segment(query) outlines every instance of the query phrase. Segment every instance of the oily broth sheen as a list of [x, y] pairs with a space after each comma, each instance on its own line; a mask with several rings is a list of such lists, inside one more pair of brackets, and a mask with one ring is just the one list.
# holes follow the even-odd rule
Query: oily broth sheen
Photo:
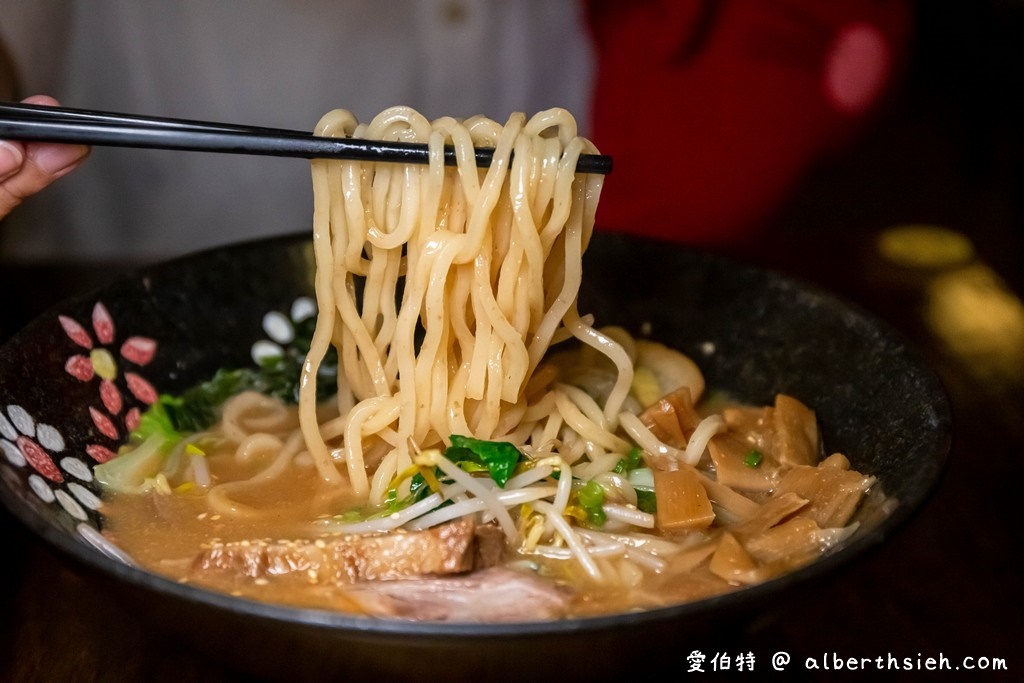
[[[104, 500], [105, 535], [144, 568], [179, 582], [195, 581], [189, 571], [195, 558], [213, 542], [294, 539], [316, 539], [309, 534], [310, 520], [326, 517], [359, 504], [359, 498], [323, 482], [310, 460], [299, 455], [279, 477], [232, 495], [240, 510], [252, 505], [252, 516], [221, 514], [211, 508], [205, 495], [184, 491], [170, 494], [151, 491], [143, 495], [110, 493]], [[642, 610], [690, 601], [730, 591], [738, 587], [711, 573], [706, 562], [724, 528], [709, 532], [688, 532], [666, 536], [685, 545], [686, 550], [669, 558], [667, 569], [659, 573], [645, 572], [640, 580], [627, 576], [612, 585], [594, 583], [573, 564], [507, 550], [505, 565], [526, 561], [540, 566], [539, 574], [572, 587], [574, 597], [568, 618]], [[272, 581], [264, 583], [241, 577], [211, 574], [196, 585], [269, 603], [361, 613], [359, 603], [348, 599], [344, 588], [311, 581]], [[267, 464], [261, 460], [239, 463], [234, 448], [215, 429], [203, 442], [221, 445], [207, 455], [213, 485], [249, 479]], [[813, 557], [793, 557], [775, 568], [779, 573], [801, 566]], [[281, 409], [295, 412], [294, 406]]]
[[[296, 457], [281, 477], [234, 492], [231, 499], [237, 503], [237, 509], [253, 508], [250, 515], [226, 515], [211, 508], [204, 494], [184, 491], [171, 494], [152, 492], [143, 495], [113, 493], [106, 496], [103, 503], [106, 534], [141, 564], [153, 570], [179, 580], [184, 579], [187, 566], [212, 540], [233, 541], [261, 538], [296, 538], [308, 534], [310, 521], [357, 503], [342, 490], [324, 484], [310, 463]], [[254, 462], [240, 465], [234, 455], [234, 446], [225, 443], [220, 451], [212, 451], [207, 457], [213, 484], [242, 481], [252, 477], [262, 463]]]

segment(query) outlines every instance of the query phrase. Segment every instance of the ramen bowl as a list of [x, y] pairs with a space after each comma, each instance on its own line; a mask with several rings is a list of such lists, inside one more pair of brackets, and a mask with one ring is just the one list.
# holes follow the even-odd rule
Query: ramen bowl
[[597, 325], [618, 325], [686, 352], [702, 369], [708, 385], [746, 403], [769, 404], [777, 392], [798, 396], [816, 412], [826, 449], [846, 453], [855, 469], [876, 476], [878, 495], [858, 511], [858, 531], [813, 563], [767, 582], [713, 597], [638, 612], [550, 621], [480, 624], [407, 622], [261, 603], [176, 582], [138, 568], [98, 537], [104, 525], [101, 493], [92, 468], [115, 453], [142, 409], [159, 393], [176, 393], [210, 377], [218, 368], [251, 365], [254, 346], [290, 344], [289, 326], [311, 304], [314, 264], [310, 237], [305, 233], [202, 252], [138, 272], [111, 285], [68, 300], [33, 321], [0, 349], [0, 499], [15, 517], [54, 548], [77, 572], [160, 631], [172, 633], [234, 667], [259, 676], [292, 680], [368, 675], [384, 680], [520, 680], [531, 675], [564, 680], [601, 680], [620, 674], [633, 676], [685, 658], [679, 644], [720, 633], [735, 635], [823, 581], [836, 581], [882, 543], [899, 543], [897, 533], [926, 503], [942, 472], [950, 446], [951, 424], [946, 394], [937, 378], [898, 333], [856, 306], [790, 277], [676, 245], [608, 234], [596, 234], [587, 252], [579, 310], [593, 315]]

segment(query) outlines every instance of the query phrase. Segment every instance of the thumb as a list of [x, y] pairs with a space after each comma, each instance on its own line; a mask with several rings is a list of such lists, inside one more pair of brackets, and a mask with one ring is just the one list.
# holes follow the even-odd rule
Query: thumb
[[[70, 172], [82, 162], [91, 150], [88, 146], [67, 144], [40, 144], [31, 144], [22, 154], [22, 163], [5, 177], [0, 177], [0, 217], [3, 217], [26, 198], [40, 191], [64, 175]], [[10, 165], [16, 159], [12, 156], [7, 162], [0, 162], [0, 169], [3, 163]], [[7, 145], [1, 141], [0, 145]]]
[[4, 140], [0, 140], [0, 181], [3, 181], [16, 174], [22, 167], [24, 163], [24, 153], [21, 147]]

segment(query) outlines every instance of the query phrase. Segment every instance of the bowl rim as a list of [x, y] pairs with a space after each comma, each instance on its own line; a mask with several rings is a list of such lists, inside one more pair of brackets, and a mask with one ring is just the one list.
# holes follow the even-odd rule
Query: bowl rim
[[[353, 615], [339, 611], [263, 602], [176, 581], [110, 557], [96, 547], [46, 522], [40, 512], [17, 503], [16, 496], [2, 495], [10, 488], [6, 481], [0, 482], [0, 502], [17, 521], [58, 551], [59, 555], [86, 569], [140, 588], [242, 617], [269, 620], [284, 625], [343, 632], [357, 636], [412, 636], [429, 639], [469, 638], [474, 639], [531, 637], [593, 632], [613, 627], [648, 625], [711, 614], [723, 609], [743, 610], [761, 605], [769, 598], [792, 587], [810, 584], [856, 564], [894, 535], [904, 530], [933, 496], [946, 473], [952, 443], [953, 423], [949, 393], [935, 372], [901, 332], [860, 305], [808, 281], [779, 270], [755, 265], [712, 251], [655, 238], [595, 232], [594, 239], [644, 243], [689, 253], [702, 261], [715, 262], [772, 279], [838, 307], [869, 324], [901, 349], [926, 386], [936, 417], [933, 474], [911, 497], [904, 499], [875, 526], [829, 551], [809, 564], [760, 583], [694, 600], [635, 611], [548, 620], [505, 622], [464, 622], [418, 621]], [[203, 257], [227, 251], [309, 240], [308, 230], [241, 241], [207, 248], [130, 270], [110, 282], [59, 302], [14, 333], [0, 348], [0, 354], [54, 311], [124, 284]]]

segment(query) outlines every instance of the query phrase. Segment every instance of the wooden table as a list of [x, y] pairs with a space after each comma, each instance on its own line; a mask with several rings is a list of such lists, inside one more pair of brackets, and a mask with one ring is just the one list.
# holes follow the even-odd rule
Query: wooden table
[[[1005, 660], [1010, 672], [980, 671], [972, 680], [1024, 680], [1022, 572], [1012, 548], [1022, 537], [1019, 503], [1024, 462], [1024, 362], [1024, 332], [1013, 315], [1024, 308], [1019, 177], [1012, 173], [1019, 149], [1006, 149], [972, 133], [974, 123], [936, 113], [927, 102], [902, 107], [854, 152], [817, 173], [762, 238], [727, 251], [753, 263], [773, 267], [829, 288], [895, 325], [928, 359], [951, 394], [956, 432], [948, 472], [927, 507], [892, 541], [791, 608], [788, 618], [724, 641], [680, 643], [681, 652], [702, 651], [710, 674], [713, 656], [754, 652], [757, 671], [768, 671], [773, 652], [788, 652], [801, 666], [806, 658], [909, 658], [915, 663], [944, 656], [954, 667], [967, 657]], [[93, 594], [80, 576], [6, 515], [0, 516], [7, 581], [0, 593], [0, 680], [21, 681], [235, 681], [242, 677], [180, 644], [148, 636], [131, 614]], [[970, 238], [979, 256], [962, 278], [969, 293], [961, 307], [988, 305], [990, 312], [965, 316], [960, 333], [940, 331], [925, 304], [935, 271], [899, 267], [878, 256], [877, 238], [886, 227], [907, 223], [937, 224], [954, 229]], [[82, 286], [108, 280], [118, 270], [65, 266], [0, 268], [0, 290], [5, 294], [0, 330], [7, 335], [38, 312]], [[790, 680], [832, 680], [832, 671], [793, 671]], [[929, 673], [904, 672], [904, 681]]]

